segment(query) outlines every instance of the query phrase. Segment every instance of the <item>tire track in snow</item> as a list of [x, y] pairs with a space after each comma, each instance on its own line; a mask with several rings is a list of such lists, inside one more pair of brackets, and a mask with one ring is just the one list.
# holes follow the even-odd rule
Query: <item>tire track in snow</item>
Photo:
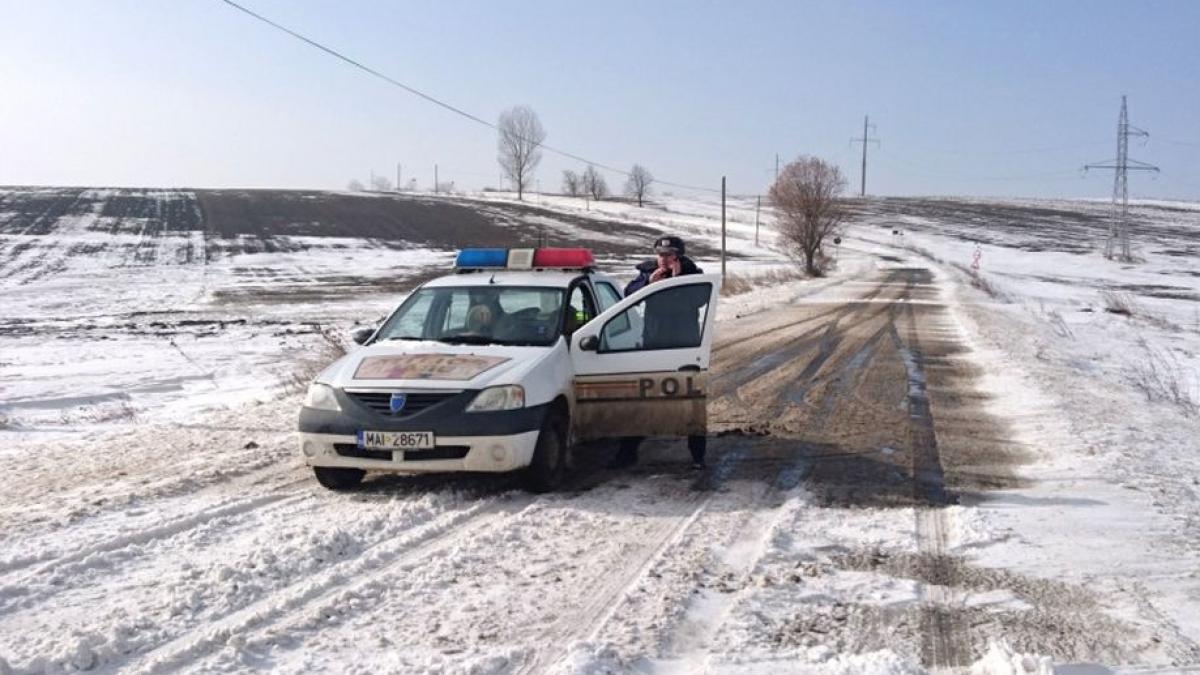
[[566, 647], [580, 639], [594, 640], [600, 635], [632, 590], [638, 587], [658, 561], [670, 550], [678, 545], [685, 535], [703, 515], [719, 494], [719, 490], [750, 451], [746, 443], [740, 443], [724, 455], [709, 471], [692, 482], [690, 497], [685, 504], [686, 510], [657, 524], [624, 558], [623, 564], [589, 585], [592, 590], [586, 603], [556, 622], [550, 633], [540, 640], [542, 645], [552, 645], [551, 649], [535, 649], [527, 660], [514, 670], [513, 675], [530, 675], [534, 673], [547, 672], [567, 658]]
[[[245, 497], [212, 505], [193, 513], [160, 521], [137, 533], [122, 535], [89, 544], [71, 553], [62, 553], [60, 549], [45, 549], [34, 555], [15, 556], [0, 561], [0, 577], [42, 563], [37, 573], [52, 571], [56, 566], [81, 560], [88, 557], [113, 551], [135, 544], [142, 544], [175, 535], [212, 518], [243, 514], [285, 500], [299, 499], [304, 494], [287, 492], [311, 482], [307, 477], [268, 486], [272, 493], [255, 497]], [[265, 468], [240, 474], [225, 474], [225, 482], [213, 482], [192, 493], [186, 493], [189, 498], [201, 497], [214, 492], [226, 492], [243, 484], [248, 488], [262, 488], [261, 483], [290, 474], [291, 468], [269, 463]], [[175, 490], [162, 494], [149, 494], [145, 499], [172, 498], [185, 493], [181, 490]], [[43, 534], [54, 540], [52, 536], [58, 530], [51, 530]], [[145, 501], [146, 508], [152, 507], [153, 502]]]
[[907, 443], [912, 453], [912, 481], [918, 550], [927, 557], [934, 569], [933, 578], [946, 580], [945, 584], [922, 584], [921, 591], [920, 625], [922, 661], [936, 672], [965, 667], [971, 663], [971, 646], [969, 629], [955, 616], [956, 594], [952, 591], [956, 570], [947, 556], [948, 538], [947, 514], [943, 507], [955, 503], [955, 499], [946, 489], [944, 471], [938, 449], [934, 422], [928, 394], [917, 321], [911, 304], [905, 306], [906, 336], [902, 339], [893, 321], [892, 340], [903, 361], [907, 380], [906, 402], [908, 413]]
[[[783, 342], [773, 340], [770, 330], [756, 332], [757, 348], [752, 344], [725, 380], [736, 382], [737, 387], [781, 370], [798, 372], [770, 389], [775, 400], [761, 420], [768, 428], [795, 407], [816, 406], [806, 418], [802, 432], [805, 437], [820, 437], [836, 410], [852, 410], [863, 405], [856, 392], [874, 365], [880, 345], [890, 342], [904, 378], [902, 405], [906, 410], [903, 433], [912, 458], [904, 498], [915, 505], [917, 542], [920, 550], [932, 561], [945, 560], [947, 525], [942, 507], [954, 501], [947, 491], [925, 380], [924, 363], [913, 299], [914, 291], [930, 284], [928, 269], [902, 268], [889, 271], [872, 293], [850, 300], [837, 311], [821, 313], [821, 322], [802, 321], [780, 324], [786, 332], [789, 326], [802, 326], [801, 335]], [[970, 662], [970, 643], [966, 630], [952, 619], [953, 591], [945, 586], [928, 585], [922, 589], [920, 647], [924, 663], [935, 669], [960, 667]], [[719, 629], [719, 620], [692, 615], [691, 627], [711, 636]], [[705, 639], [702, 635], [688, 643], [694, 648], [683, 655], [695, 663]], [[699, 609], [719, 613], [730, 606], [724, 597]], [[840, 473], [829, 465], [823, 468], [822, 481], [838, 480]], [[775, 361], [769, 369], [755, 365], [764, 354]], [[849, 472], [844, 478], [858, 484], [863, 477]], [[820, 462], [833, 462], [841, 459], [837, 456], [813, 459]], [[809, 391], [819, 392], [816, 402], [807, 400]]]
[[[687, 609], [663, 642], [675, 651], [671, 658], [687, 669], [699, 669], [708, 655], [708, 648], [738, 604], [756, 590], [750, 587], [751, 577], [766, 553], [771, 535], [790, 512], [783, 501], [770, 511], [766, 507], [805, 482], [819, 459], [797, 447], [790, 458], [783, 462], [774, 479], [744, 507], [747, 513], [738, 522], [733, 539], [725, 545], [719, 560], [721, 574], [706, 570], [714, 585], [738, 588], [733, 592], [710, 591], [689, 599]], [[886, 280], [852, 303], [859, 305], [816, 315], [827, 322], [804, 333], [809, 339], [802, 349], [788, 349], [788, 359], [778, 365], [784, 367], [814, 346], [819, 346], [818, 354], [807, 363], [798, 377], [781, 391], [773, 407], [773, 417], [782, 414], [785, 406], [803, 404], [803, 394], [820, 379], [830, 380], [836, 385], [820, 406], [826, 412], [839, 405], [847, 404], [851, 393], [858, 387], [874, 356], [876, 344], [887, 334], [887, 325], [875, 331], [849, 357], [834, 364], [833, 371], [819, 378], [818, 374], [848, 329], [838, 330], [841, 322], [849, 317], [855, 325], [864, 324], [889, 312], [890, 304], [880, 311], [870, 311], [863, 299], [879, 297], [887, 284]], [[819, 433], [831, 419], [829, 413], [813, 417], [809, 433]], [[808, 321], [783, 323], [778, 329], [785, 331]], [[771, 332], [763, 331], [757, 337], [769, 337]]]
[[[718, 561], [723, 568], [721, 578], [728, 585], [736, 586], [738, 590], [731, 593], [707, 590], [700, 596], [692, 596], [684, 613], [664, 640], [669, 649], [676, 650], [671, 659], [683, 662], [690, 668], [699, 669], [709, 653], [708, 648], [738, 604], [753, 591], [750, 583], [752, 575], [765, 555], [772, 535], [785, 517], [791, 514], [787, 501], [772, 505], [775, 500], [796, 488], [806, 480], [813, 467], [813, 460], [798, 454], [782, 465], [774, 479], [750, 500], [743, 518], [739, 519], [732, 540], [726, 543]], [[716, 573], [705, 569], [708, 576], [716, 578]]]
[[195, 628], [141, 655], [133, 662], [122, 666], [132, 672], [150, 674], [172, 671], [206, 657], [229, 643], [246, 644], [254, 639], [246, 637], [249, 632], [270, 632], [271, 627], [301, 613], [321, 612], [339, 604], [341, 597], [376, 582], [400, 566], [409, 565], [442, 552], [498, 523], [532, 503], [532, 497], [522, 497], [481, 502], [421, 526], [410, 536], [383, 540], [369, 547], [354, 558], [334, 565], [307, 579], [290, 584], [257, 601], [220, 619]]
[[585, 638], [594, 639], [612, 618], [622, 601], [641, 581], [654, 564], [668, 550], [677, 544], [687, 530], [698, 520], [714, 497], [714, 493], [697, 493], [693, 497], [690, 511], [663, 521], [654, 527], [632, 552], [625, 556], [624, 564], [594, 583], [587, 603], [570, 613], [553, 628], [551, 634], [542, 638], [543, 644], [555, 645], [550, 652], [545, 649], [535, 650], [527, 660], [514, 671], [514, 675], [529, 675], [547, 671], [565, 657], [563, 645]]
[[188, 515], [173, 519], [137, 532], [117, 536], [49, 560], [35, 560], [23, 566], [20, 559], [15, 567], [5, 571], [20, 571], [41, 562], [42, 564], [22, 575], [0, 585], [0, 612], [12, 610], [9, 600], [20, 604], [22, 609], [28, 609], [32, 602], [43, 601], [57, 594], [71, 590], [74, 586], [52, 582], [48, 586], [45, 581], [61, 574], [79, 573], [89, 569], [106, 569], [112, 567], [111, 563], [131, 558], [141, 558], [151, 553], [145, 551], [127, 552], [132, 548], [144, 547], [160, 540], [167, 540], [218, 519], [262, 513], [298, 502], [307, 497], [307, 493], [286, 493], [260, 496], [212, 506]]

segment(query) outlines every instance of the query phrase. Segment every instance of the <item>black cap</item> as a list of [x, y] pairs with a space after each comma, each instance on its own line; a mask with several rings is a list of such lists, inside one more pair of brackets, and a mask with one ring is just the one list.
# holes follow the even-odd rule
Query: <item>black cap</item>
[[661, 236], [655, 242], [654, 247], [655, 253], [672, 253], [678, 256], [685, 254], [685, 246], [684, 242], [681, 238], [674, 236]]

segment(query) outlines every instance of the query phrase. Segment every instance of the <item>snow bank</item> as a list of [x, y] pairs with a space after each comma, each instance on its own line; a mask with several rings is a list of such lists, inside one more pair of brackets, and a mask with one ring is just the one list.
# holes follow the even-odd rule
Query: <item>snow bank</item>
[[973, 664], [969, 671], [971, 675], [1054, 675], [1055, 671], [1052, 659], [1048, 657], [1034, 654], [1015, 652], [1005, 639], [992, 639], [984, 656]]

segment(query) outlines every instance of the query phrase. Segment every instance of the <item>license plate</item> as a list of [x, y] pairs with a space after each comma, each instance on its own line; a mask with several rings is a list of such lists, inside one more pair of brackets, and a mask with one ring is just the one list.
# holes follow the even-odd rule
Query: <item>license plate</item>
[[432, 449], [435, 445], [435, 437], [433, 432], [423, 431], [416, 432], [410, 431], [359, 431], [358, 436], [358, 446], [363, 449], [400, 451], [409, 450]]

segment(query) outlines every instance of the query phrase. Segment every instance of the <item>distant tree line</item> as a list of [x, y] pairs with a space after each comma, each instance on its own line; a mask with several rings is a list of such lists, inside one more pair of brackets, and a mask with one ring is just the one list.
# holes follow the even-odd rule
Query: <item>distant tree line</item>
[[[597, 202], [611, 195], [605, 178], [594, 166], [590, 165], [580, 174], [572, 170], [564, 170], [562, 176], [562, 190], [564, 194], [574, 197], [587, 197]], [[651, 187], [654, 180], [653, 175], [643, 166], [635, 164], [630, 171], [624, 189], [624, 194], [636, 200], [639, 207], [644, 206], [645, 200], [652, 194]]]
[[[533, 183], [535, 171], [542, 158], [542, 148], [547, 134], [536, 113], [529, 106], [517, 105], [501, 113], [496, 125], [498, 154], [497, 159], [503, 174], [511, 183], [517, 194], [518, 200], [523, 200], [524, 194]], [[595, 166], [589, 164], [582, 172], [564, 170], [562, 177], [562, 189], [565, 194], [574, 197], [585, 197], [598, 201], [610, 197], [611, 193], [605, 178]], [[653, 174], [641, 164], [634, 164], [628, 173], [623, 194], [635, 200], [640, 208], [652, 194]], [[393, 191], [393, 184], [385, 175], [374, 175], [368, 186], [358, 179], [350, 180], [346, 188], [351, 191]], [[415, 184], [410, 181], [409, 189], [415, 189]], [[442, 192], [443, 185], [434, 188]], [[445, 187], [452, 189], [453, 183]]]

